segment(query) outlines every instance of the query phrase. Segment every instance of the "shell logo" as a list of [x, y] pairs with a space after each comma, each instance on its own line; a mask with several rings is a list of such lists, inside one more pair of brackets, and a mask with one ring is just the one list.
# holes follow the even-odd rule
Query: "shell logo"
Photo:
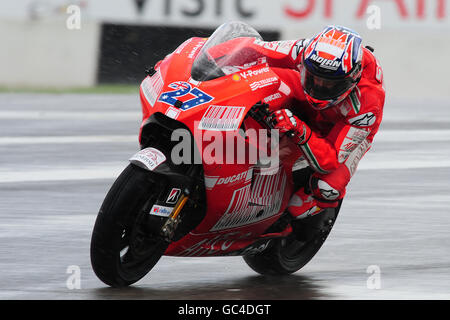
[[235, 74], [232, 76], [232, 80], [236, 81], [240, 81], [241, 80], [241, 76], [237, 74]]

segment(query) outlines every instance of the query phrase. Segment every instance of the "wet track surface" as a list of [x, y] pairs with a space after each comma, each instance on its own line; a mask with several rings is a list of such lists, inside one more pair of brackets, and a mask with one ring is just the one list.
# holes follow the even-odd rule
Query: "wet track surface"
[[[100, 205], [114, 179], [127, 164], [127, 159], [138, 149], [137, 136], [141, 114], [137, 95], [78, 95], [0, 94], [0, 275], [0, 299], [450, 299], [450, 129], [450, 113], [447, 101], [409, 101], [393, 98], [387, 102], [384, 122], [372, 149], [361, 162], [360, 168], [351, 182], [338, 221], [324, 246], [310, 263], [295, 275], [279, 278], [265, 278], [252, 271], [240, 257], [194, 258], [163, 257], [157, 265], [146, 277], [130, 288], [111, 289], [96, 278], [90, 266], [89, 249], [92, 228]], [[66, 286], [71, 265], [79, 267], [81, 272], [81, 289], [71, 289]], [[379, 270], [380, 289], [372, 289], [373, 270]]]

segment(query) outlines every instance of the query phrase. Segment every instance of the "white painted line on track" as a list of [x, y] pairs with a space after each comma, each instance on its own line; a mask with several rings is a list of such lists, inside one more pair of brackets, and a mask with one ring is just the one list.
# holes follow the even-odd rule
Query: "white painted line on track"
[[54, 169], [32, 170], [22, 170], [15, 172], [0, 172], [0, 183], [34, 182], [45, 181], [69, 181], [86, 180], [109, 179], [114, 179], [124, 170], [128, 163], [121, 164], [123, 165], [107, 166], [102, 166], [86, 168], [60, 168]]
[[358, 167], [357, 171], [370, 170], [390, 170], [395, 169], [399, 170], [404, 169], [413, 169], [436, 168], [445, 168], [450, 167], [450, 159], [443, 159], [437, 160], [429, 159], [425, 161], [421, 160], [400, 160], [402, 159], [390, 160], [388, 159], [380, 161], [368, 161], [363, 158], [360, 163]]
[[106, 110], [102, 112], [96, 111], [86, 111], [82, 112], [49, 110], [47, 111], [0, 111], [0, 119], [6, 119], [13, 120], [11, 119], [26, 120], [140, 120], [142, 119], [142, 115], [139, 111], [134, 112], [130, 111], [112, 111]]
[[406, 142], [443, 141], [450, 141], [450, 129], [442, 129], [420, 130], [385, 130], [381, 129], [375, 136], [374, 143], [377, 143], [378, 141], [387, 142]]
[[[31, 136], [9, 137], [0, 137], [0, 145], [21, 144], [49, 144], [72, 143], [104, 143], [127, 142], [135, 142], [138, 138], [138, 133], [130, 135], [93, 135], [71, 136]], [[441, 141], [450, 141], [450, 130], [381, 130], [375, 137], [375, 143], [379, 142], [406, 142]]]
[[79, 143], [113, 143], [134, 142], [138, 142], [138, 134], [132, 135], [98, 135], [76, 136], [32, 136], [10, 137], [0, 137], [0, 145], [8, 145], [39, 144], [56, 144]]
[[[75, 168], [71, 167], [39, 170], [26, 170], [22, 168], [16, 171], [6, 171], [0, 172], [0, 183], [36, 182], [41, 181], [75, 181], [86, 180], [113, 179], [117, 178], [121, 171], [123, 171], [128, 164], [125, 162], [120, 164], [107, 164], [82, 168]], [[430, 160], [426, 161], [410, 161], [408, 162], [399, 160], [393, 161], [364, 161], [364, 158], [360, 164], [358, 170], [361, 171], [371, 170], [406, 169], [443, 168], [450, 168], [450, 159], [446, 160], [434, 161]]]

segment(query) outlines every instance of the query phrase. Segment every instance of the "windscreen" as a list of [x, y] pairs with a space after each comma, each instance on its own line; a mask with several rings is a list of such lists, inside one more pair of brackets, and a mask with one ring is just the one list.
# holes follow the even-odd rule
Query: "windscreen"
[[246, 52], [244, 43], [238, 39], [249, 38], [262, 40], [261, 35], [252, 27], [242, 22], [229, 22], [220, 26], [210, 37], [197, 56], [193, 64], [191, 75], [194, 80], [201, 81], [213, 80], [226, 75], [232, 66], [236, 65], [240, 65], [252, 60], [254, 61], [258, 58], [250, 55]]

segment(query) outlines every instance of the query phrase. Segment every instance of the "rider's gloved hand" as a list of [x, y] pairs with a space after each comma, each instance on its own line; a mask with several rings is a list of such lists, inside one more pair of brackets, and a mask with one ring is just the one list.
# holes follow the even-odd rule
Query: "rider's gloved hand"
[[307, 142], [311, 136], [311, 130], [304, 122], [294, 115], [293, 115], [291, 111], [287, 109], [284, 109], [273, 112], [271, 115], [271, 121], [274, 128], [279, 130], [282, 133], [286, 133], [290, 137], [298, 144], [303, 144]]

